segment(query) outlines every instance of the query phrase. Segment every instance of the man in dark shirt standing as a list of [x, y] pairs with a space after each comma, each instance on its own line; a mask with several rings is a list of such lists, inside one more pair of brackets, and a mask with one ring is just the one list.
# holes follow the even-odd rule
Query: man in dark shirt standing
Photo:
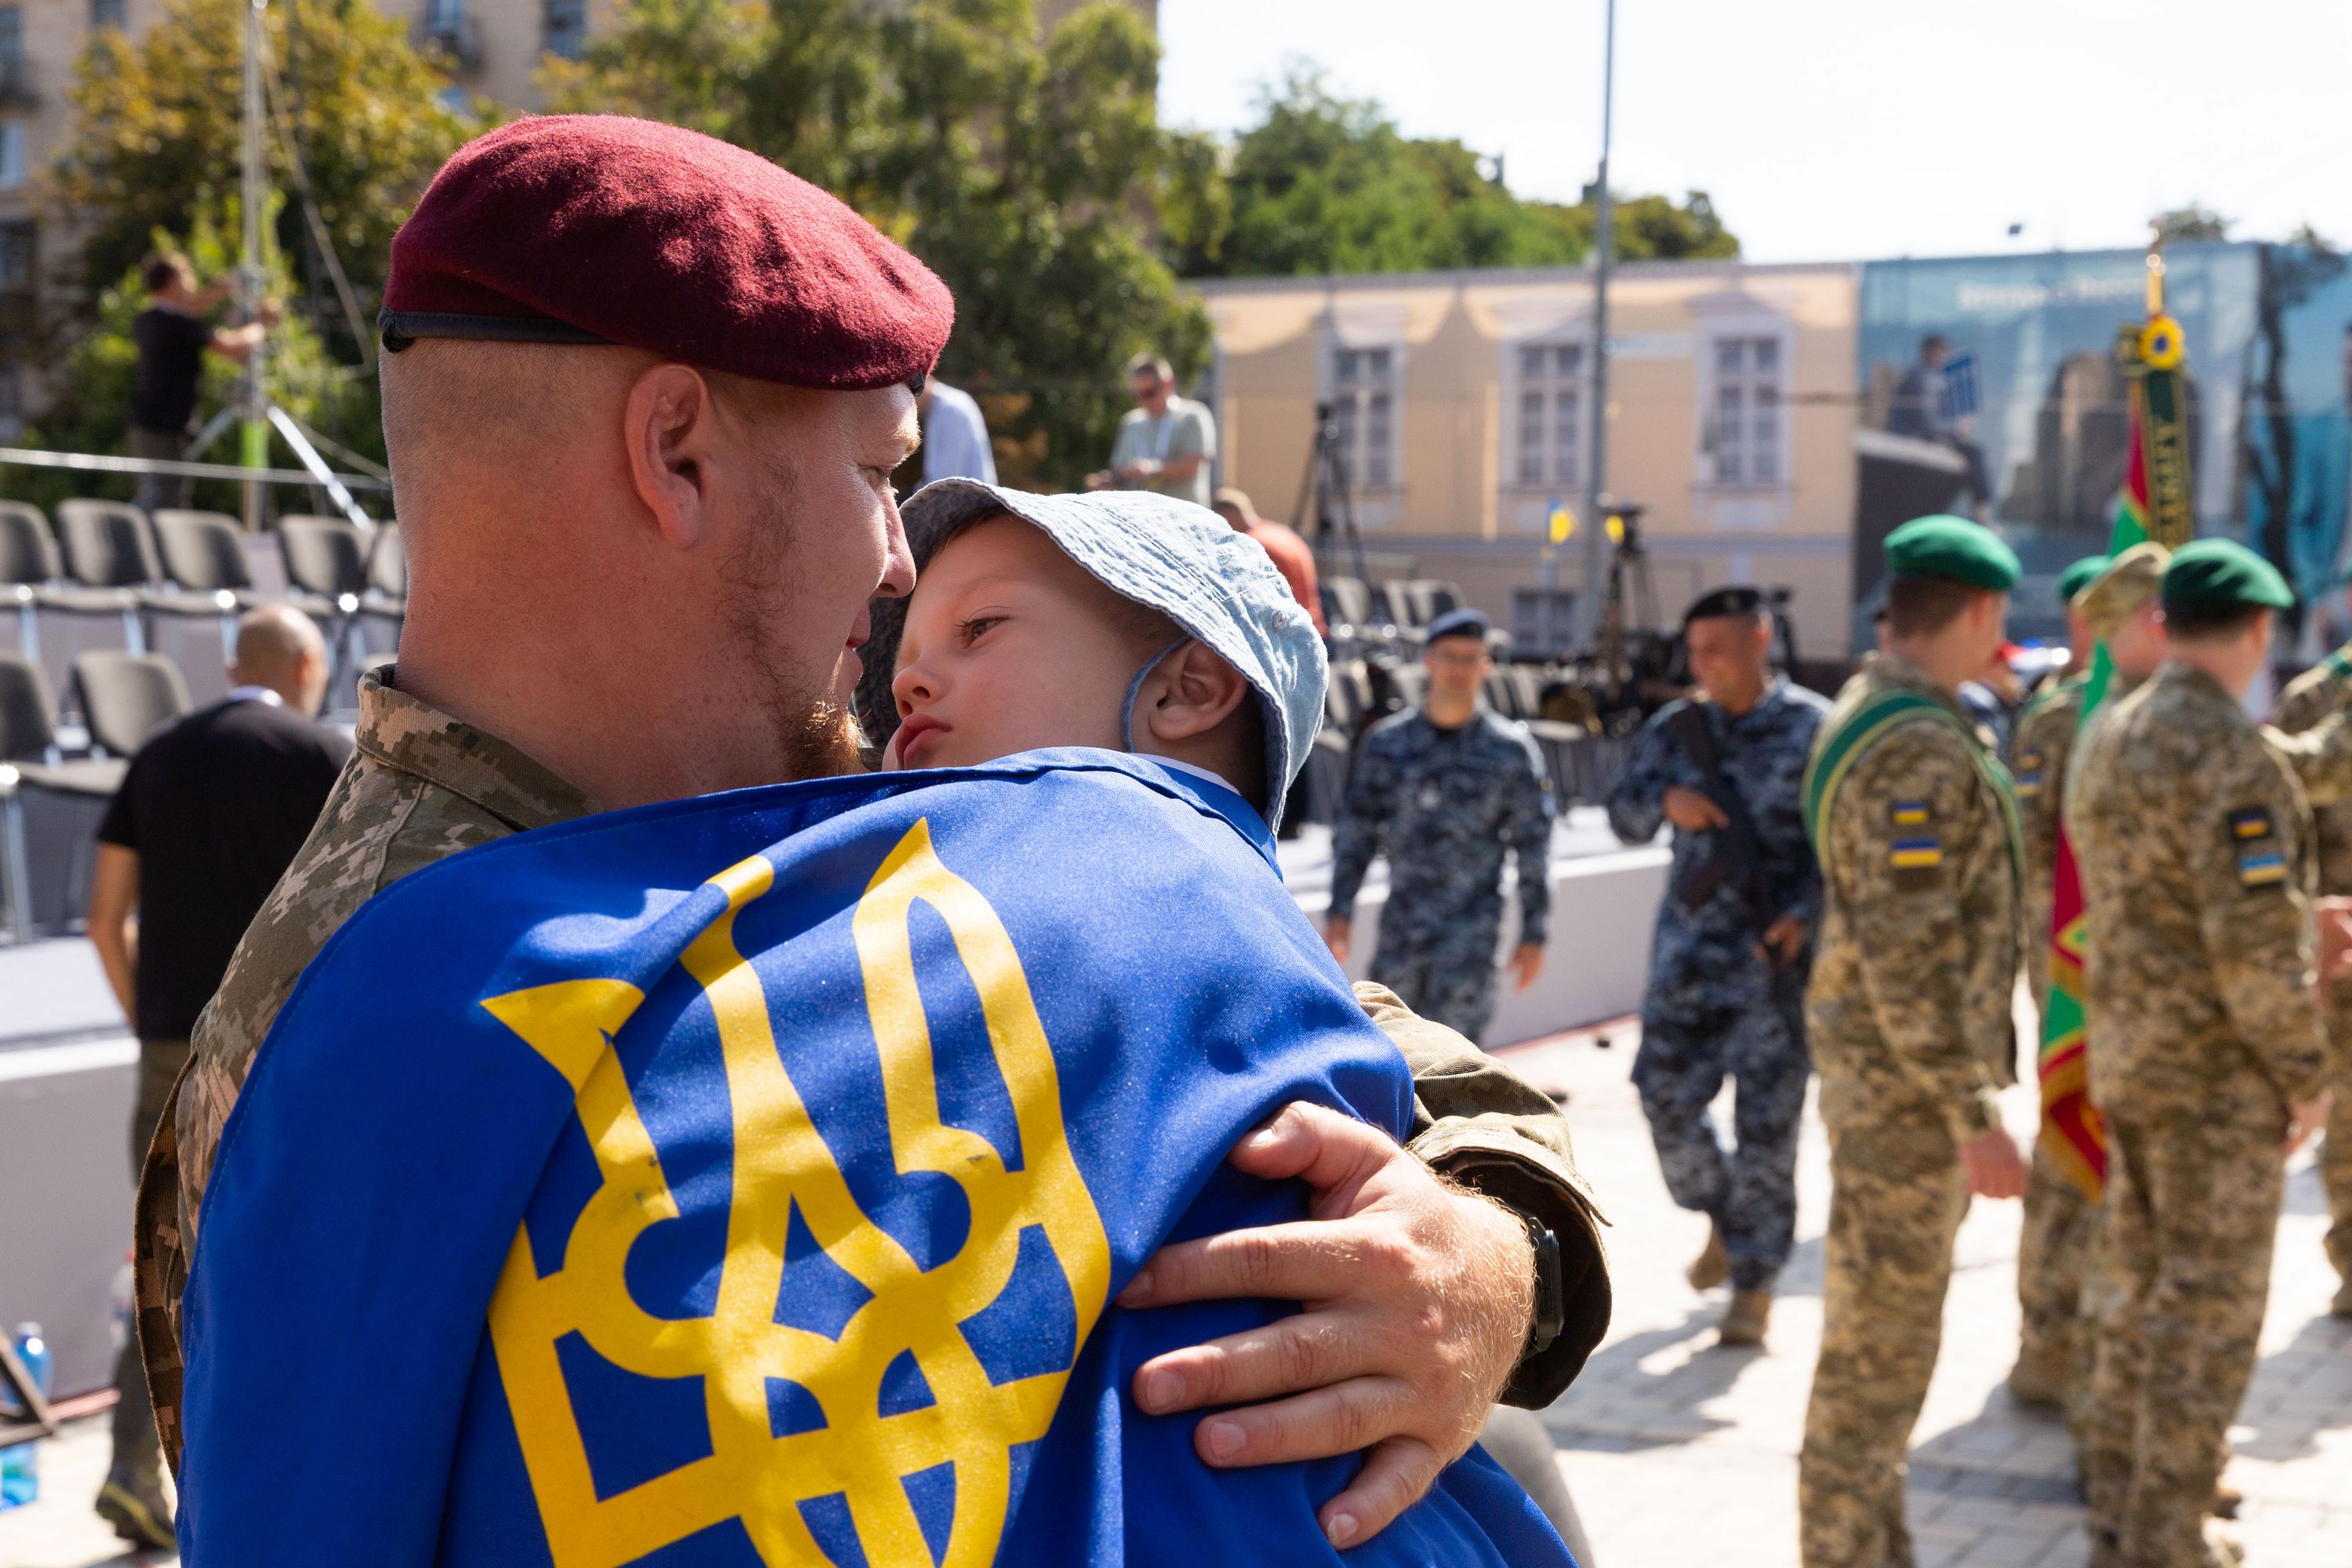
[[[242, 364], [278, 316], [274, 301], [263, 301], [257, 321], [236, 327], [214, 327], [202, 318], [231, 292], [235, 279], [225, 273], [199, 290], [190, 262], [177, 253], [151, 256], [142, 268], [151, 303], [133, 321], [132, 332], [138, 361], [128, 437], [132, 458], [173, 460], [184, 457], [197, 399], [204, 354], [208, 351]], [[184, 476], [141, 475], [136, 500], [144, 509], [186, 506], [192, 481]]]
[[[110, 984], [141, 1040], [139, 1083], [131, 1135], [134, 1177], [189, 1048], [196, 1018], [217, 987], [237, 941], [310, 833], [352, 746], [312, 718], [327, 685], [330, 665], [322, 637], [310, 618], [286, 605], [269, 605], [249, 612], [239, 624], [229, 697], [160, 730], [137, 753], [102, 825], [88, 926]], [[163, 1495], [157, 1439], [135, 1335], [119, 1367], [112, 1468], [98, 1499], [98, 1511], [134, 1545], [169, 1547], [173, 1540], [170, 1508]]]

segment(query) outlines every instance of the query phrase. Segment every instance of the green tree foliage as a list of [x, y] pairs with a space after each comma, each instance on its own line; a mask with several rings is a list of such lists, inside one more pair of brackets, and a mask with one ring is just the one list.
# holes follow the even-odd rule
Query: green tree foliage
[[1190, 234], [1221, 227], [1214, 153], [1199, 138], [1169, 135], [1156, 122], [1158, 43], [1129, 5], [1098, 0], [1042, 35], [1030, 0], [918, 0], [889, 7], [857, 0], [628, 0], [577, 65], [551, 63], [541, 76], [553, 107], [635, 112], [691, 125], [755, 151], [840, 195], [936, 269], [956, 294], [960, 317], [940, 374], [982, 399], [1007, 481], [1069, 485], [1102, 462], [1126, 396], [1118, 367], [1129, 353], [1157, 348], [1188, 374], [1205, 363], [1210, 334], [1200, 305], [1183, 294], [1152, 233], [1151, 215], [1163, 212]]
[[[239, 177], [244, 0], [169, 0], [163, 15], [134, 42], [118, 29], [99, 29], [79, 63], [69, 93], [75, 119], [53, 174], [58, 202], [85, 237], [79, 299], [90, 307], [147, 251], [156, 230], [182, 234], [234, 196]], [[294, 129], [325, 227], [366, 310], [373, 310], [392, 235], [444, 158], [477, 127], [441, 100], [447, 79], [408, 44], [404, 23], [351, 0], [274, 0], [265, 16], [278, 130]], [[271, 184], [281, 191], [293, 186], [286, 135], [268, 140]], [[290, 255], [303, 255], [302, 215], [290, 207], [277, 214], [278, 237]]]
[[[1318, 69], [1301, 64], [1261, 98], [1261, 120], [1236, 137], [1227, 161], [1229, 221], [1171, 227], [1169, 238], [1187, 276], [1346, 273], [1571, 264], [1584, 260], [1594, 244], [1597, 217], [1590, 202], [1571, 205], [1519, 199], [1483, 169], [1481, 157], [1458, 141], [1407, 139], [1377, 103], [1338, 97]], [[1737, 257], [1739, 247], [1703, 192], [1691, 192], [1680, 206], [1658, 195], [1619, 199], [1614, 219], [1614, 252], [1623, 259]]]
[[2160, 212], [2150, 221], [2165, 241], [2221, 241], [2227, 238], [2231, 221], [2213, 209], [2193, 203], [2185, 206]]

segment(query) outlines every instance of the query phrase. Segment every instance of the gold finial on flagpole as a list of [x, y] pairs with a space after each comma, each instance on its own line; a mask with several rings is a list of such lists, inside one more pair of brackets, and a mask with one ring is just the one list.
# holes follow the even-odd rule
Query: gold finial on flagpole
[[2146, 292], [2147, 316], [2151, 321], [2164, 314], [2163, 286], [2166, 268], [2162, 254], [2164, 240], [2161, 220], [2151, 220], [2151, 237], [2146, 263], [2147, 270]]

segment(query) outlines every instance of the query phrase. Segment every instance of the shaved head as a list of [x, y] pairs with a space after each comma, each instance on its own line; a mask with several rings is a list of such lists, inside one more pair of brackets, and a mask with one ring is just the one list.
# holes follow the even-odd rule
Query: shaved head
[[315, 712], [330, 674], [325, 640], [310, 616], [287, 605], [268, 605], [251, 610], [238, 620], [230, 673], [236, 685], [266, 687], [278, 692], [289, 706], [306, 713]]

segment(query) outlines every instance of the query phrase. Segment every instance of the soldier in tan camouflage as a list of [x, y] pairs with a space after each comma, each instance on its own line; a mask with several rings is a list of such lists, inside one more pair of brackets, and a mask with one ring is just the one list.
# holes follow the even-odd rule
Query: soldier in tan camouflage
[[2268, 657], [2272, 612], [2294, 603], [2279, 574], [2235, 542], [2206, 539], [2176, 552], [2162, 586], [2173, 658], [2081, 740], [2065, 811], [2080, 849], [2087, 925], [2086, 998], [2093, 1096], [2106, 1121], [2106, 1237], [2116, 1293], [2098, 1342], [2085, 1478], [2095, 1568], [2201, 1568], [2242, 1561], [2210, 1519], [2224, 1436], [2252, 1370], [2282, 1194], [2284, 1153], [2323, 1119], [2326, 1040], [2315, 989], [2315, 858], [2305, 795], [2238, 703]]
[[[2089, 684], [2091, 651], [2106, 643], [2115, 669], [2107, 692], [2109, 701], [2152, 671], [2161, 658], [2162, 631], [2154, 605], [2167, 551], [2152, 542], [2127, 550], [2121, 558], [2092, 557], [2068, 569], [2074, 589], [2066, 596], [2075, 672], [2028, 707], [2020, 719], [2012, 744], [2013, 769], [2025, 836], [2026, 890], [2023, 937], [2032, 992], [2038, 1010], [2047, 1006], [2056, 849], [2064, 785]], [[2067, 1403], [2075, 1331], [2098, 1213], [2097, 1205], [2059, 1166], [2038, 1138], [2032, 1157], [2019, 1250], [2020, 1354], [2006, 1384], [2014, 1398], [2030, 1405], [2054, 1406]]]
[[[356, 751], [309, 839], [248, 931], [207, 1011], [142, 1174], [137, 1209], [139, 1331], [164, 1448], [177, 1465], [182, 1366], [176, 1320], [205, 1189], [246, 1072], [302, 971], [362, 903], [399, 879], [463, 848], [602, 810], [850, 769], [859, 754], [849, 709], [875, 596], [904, 595], [914, 575], [889, 479], [917, 440], [910, 380], [934, 361], [948, 328], [938, 280], [832, 199], [713, 142], [686, 156], [644, 151], [689, 133], [628, 121], [551, 118], [504, 127], [459, 152], [396, 238], [387, 298], [452, 290], [484, 316], [387, 307], [381, 371], [385, 432], [412, 573], [399, 666], [362, 685]], [[1291, 1270], [1352, 1247], [1389, 1248], [1403, 1267], [1355, 1273], [1317, 1321], [1286, 1319], [1247, 1361], [1223, 1341], [1154, 1361], [1179, 1386], [1157, 1414], [1229, 1404], [1244, 1442], [1218, 1463], [1252, 1464], [1376, 1450], [1354, 1483], [1324, 1510], [1347, 1510], [1359, 1542], [1383, 1529], [1472, 1440], [1496, 1398], [1538, 1406], [1558, 1396], [1605, 1329], [1610, 1294], [1592, 1208], [1570, 1154], [1565, 1123], [1545, 1097], [1375, 988], [1359, 995], [1414, 1066], [1418, 1120], [1410, 1150], [1391, 1153], [1401, 1199], [1331, 1220], [1319, 1240], [1274, 1231], [1186, 1268], [1185, 1299], [1241, 1294], [1234, 1258]], [[764, 213], [761, 240], [674, 255], [676, 184], [696, 209]], [[1539, 1231], [1559, 1239], [1562, 1329], [1534, 1336]], [[628, 301], [626, 342], [615, 342], [600, 293], [612, 277], [665, 278], [667, 289]], [[562, 199], [591, 185], [614, 204], [594, 226], [565, 225]], [[1262, 1402], [1307, 1392], [1319, 1397], [1269, 1415]], [[788, 222], [769, 211], [780, 201], [816, 209]]]
[[[2341, 1281], [2331, 1306], [2336, 1316], [2352, 1318], [2352, 984], [2329, 987], [2326, 1002], [2335, 1104], [2319, 1153], [2319, 1167], [2331, 1218], [2325, 1246]], [[2352, 644], [2332, 653], [2288, 686], [2281, 700], [2277, 723], [2289, 735], [2308, 731], [2331, 716], [2352, 710]], [[2352, 804], [2338, 802], [2315, 810], [2319, 885], [2324, 895], [2352, 895]]]
[[2013, 1079], [2021, 834], [2008, 777], [1955, 695], [1999, 644], [2017, 559], [1990, 531], [1965, 520], [1940, 517], [1910, 522], [1889, 536], [1887, 647], [1848, 683], [1817, 739], [1804, 792], [1808, 826], [1823, 867], [1826, 912], [1806, 1011], [1832, 1151], [1832, 1201], [1826, 1245], [1823, 1333], [1799, 1460], [1801, 1540], [1804, 1568], [1907, 1568], [1914, 1560], [1905, 1518], [1906, 1450], [1937, 1358], [1953, 1242], [1971, 1194], [2016, 1198], [2026, 1186], [2026, 1164], [2000, 1119], [1996, 1092]]

